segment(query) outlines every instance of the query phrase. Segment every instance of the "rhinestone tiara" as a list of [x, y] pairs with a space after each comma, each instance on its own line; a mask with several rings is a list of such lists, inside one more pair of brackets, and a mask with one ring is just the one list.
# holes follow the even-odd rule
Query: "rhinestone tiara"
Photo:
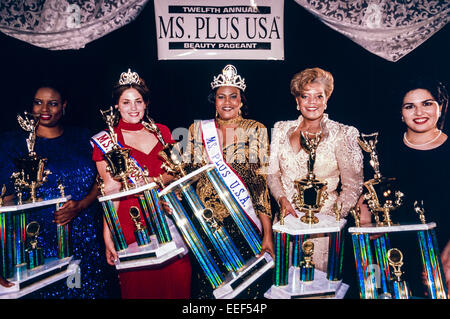
[[119, 85], [136, 84], [140, 85], [141, 84], [141, 80], [137, 72], [131, 72], [130, 68], [129, 70], [128, 68], [128, 72], [122, 72], [120, 76], [119, 83]]
[[211, 82], [211, 88], [214, 89], [218, 87], [225, 86], [231, 86], [236, 87], [242, 90], [243, 91], [245, 91], [246, 86], [244, 78], [237, 74], [237, 70], [236, 69], [233, 65], [229, 64], [224, 67], [221, 74], [218, 75], [213, 78], [213, 82]]

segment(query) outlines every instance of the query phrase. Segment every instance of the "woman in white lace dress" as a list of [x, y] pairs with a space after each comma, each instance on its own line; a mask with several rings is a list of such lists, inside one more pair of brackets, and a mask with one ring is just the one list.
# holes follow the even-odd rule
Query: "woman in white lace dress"
[[[270, 159], [268, 181], [270, 191], [286, 215], [291, 214], [295, 217], [300, 217], [296, 211], [293, 198], [296, 193], [294, 186], [294, 181], [306, 177], [308, 172], [307, 163], [309, 156], [300, 143], [300, 133], [321, 133], [321, 139], [317, 148], [316, 157], [313, 171], [317, 179], [326, 181], [328, 197], [320, 211], [321, 214], [334, 215], [333, 207], [336, 202], [341, 209], [341, 217], [346, 217], [350, 208], [355, 205], [362, 191], [363, 177], [363, 156], [357, 141], [359, 134], [357, 128], [339, 123], [328, 118], [328, 114], [324, 113], [327, 107], [327, 102], [334, 88], [334, 82], [332, 74], [319, 68], [311, 68], [296, 74], [291, 81], [291, 92], [294, 96], [297, 103], [297, 108], [301, 114], [298, 119], [289, 121], [282, 121], [275, 123], [270, 147]], [[314, 239], [315, 246], [314, 261], [318, 269], [326, 271], [328, 237]]]

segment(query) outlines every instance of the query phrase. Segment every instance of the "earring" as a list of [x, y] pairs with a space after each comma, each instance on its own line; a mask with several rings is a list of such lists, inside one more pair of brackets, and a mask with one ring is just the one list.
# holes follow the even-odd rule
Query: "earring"
[[403, 122], [405, 122], [404, 119], [403, 115], [401, 118], [402, 123]]
[[324, 109], [325, 111], [327, 108], [327, 104], [325, 104]]
[[238, 114], [240, 117], [242, 114], [242, 113], [241, 109], [239, 109]]
[[296, 106], [297, 110], [300, 110], [300, 107], [298, 103], [297, 104]]
[[219, 116], [217, 110], [216, 110], [215, 114], [215, 118], [218, 118]]
[[65, 108], [63, 108], [62, 111], [62, 115], [65, 116]]

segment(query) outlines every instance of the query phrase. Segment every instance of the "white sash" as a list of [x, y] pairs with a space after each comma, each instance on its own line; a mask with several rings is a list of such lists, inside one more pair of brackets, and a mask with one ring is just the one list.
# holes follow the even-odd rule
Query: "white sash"
[[[90, 142], [92, 146], [96, 145], [104, 154], [112, 150], [114, 145], [114, 144], [110, 135], [107, 131], [101, 131], [92, 137]], [[130, 155], [131, 163], [132, 161], [131, 169], [131, 173], [128, 177], [131, 182], [136, 185], [140, 185], [144, 182], [143, 175], [143, 169], [135, 159]], [[124, 147], [118, 142], [116, 143], [121, 147]]]
[[214, 164], [225, 183], [227, 185], [236, 201], [238, 202], [243, 210], [253, 223], [253, 224], [257, 226], [260, 232], [262, 232], [262, 228], [261, 223], [254, 210], [252, 203], [251, 198], [246, 186], [239, 176], [228, 164], [224, 159], [214, 119], [206, 120], [201, 121], [202, 135], [205, 149], [211, 164]]

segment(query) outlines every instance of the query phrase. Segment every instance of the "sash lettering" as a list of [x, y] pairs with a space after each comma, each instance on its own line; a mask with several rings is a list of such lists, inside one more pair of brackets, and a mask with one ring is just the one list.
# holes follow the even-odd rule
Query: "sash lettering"
[[231, 193], [246, 214], [258, 228], [261, 233], [262, 229], [261, 223], [254, 210], [247, 188], [244, 183], [224, 159], [221, 148], [218, 142], [219, 141], [214, 120], [206, 120], [201, 122], [201, 127], [203, 134], [203, 141], [205, 145], [205, 149], [209, 158], [211, 163], [213, 163], [226, 184], [231, 191]]

